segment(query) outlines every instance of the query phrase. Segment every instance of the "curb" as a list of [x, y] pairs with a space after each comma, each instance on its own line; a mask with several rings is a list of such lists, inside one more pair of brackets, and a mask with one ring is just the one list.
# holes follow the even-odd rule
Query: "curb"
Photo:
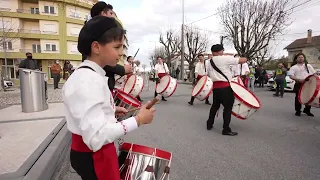
[[0, 175], [0, 180], [48, 180], [52, 178], [56, 169], [60, 166], [63, 161], [61, 159], [65, 153], [66, 153], [71, 142], [71, 134], [68, 132], [65, 119], [63, 119], [51, 133], [47, 137], [40, 145], [21, 166], [16, 172], [9, 173]]

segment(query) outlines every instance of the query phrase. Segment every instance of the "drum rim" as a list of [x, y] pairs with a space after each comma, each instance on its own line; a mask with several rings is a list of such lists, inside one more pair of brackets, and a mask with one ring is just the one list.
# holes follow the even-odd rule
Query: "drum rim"
[[124, 90], [126, 85], [129, 79], [133, 76], [134, 76], [134, 81], [133, 85], [128, 93], [129, 94], [133, 91], [134, 87], [134, 86], [136, 83], [136, 81], [137, 79], [135, 74], [131, 74], [129, 78], [128, 77], [124, 84], [123, 88], [123, 92]]
[[233, 91], [234, 92], [234, 96], [238, 99], [243, 103], [248, 106], [254, 109], [258, 109], [261, 108], [261, 103], [259, 99], [250, 91], [244, 86], [239, 83], [235, 82], [231, 82], [241, 86], [242, 87], [248, 92], [258, 101], [259, 107], [255, 106], [251, 104], [250, 104], [243, 99]]
[[[164, 91], [158, 92], [156, 92], [160, 94], [164, 92], [168, 87], [171, 81], [171, 79], [172, 77], [168, 75], [164, 75], [166, 76], [162, 76], [160, 79], [161, 82], [161, 79], [167, 76], [169, 76], [169, 80], [166, 86], [163, 90]], [[159, 83], [160, 84], [159, 82], [156, 86], [156, 91], [158, 88]]]
[[[201, 90], [202, 91], [206, 84], [208, 77], [209, 76], [203, 75], [205, 76], [201, 77], [199, 81], [203, 78], [205, 77], [205, 79], [206, 77], [205, 82], [201, 87], [198, 92], [193, 95], [193, 91], [192, 92], [192, 96], [196, 96], [200, 94]], [[194, 88], [192, 89], [194, 90], [198, 83], [194, 86]]]
[[305, 82], [302, 84], [299, 90], [298, 97], [298, 101], [302, 104], [308, 104], [314, 101], [320, 90], [320, 77], [315, 75], [309, 75], [306, 79], [310, 78], [311, 77], [315, 77], [315, 78], [319, 80], [317, 81], [316, 82], [316, 89], [313, 94], [309, 101], [306, 102], [308, 103], [302, 103], [301, 98], [301, 94], [303, 86], [304, 88]]
[[[149, 147], [137, 144], [125, 142], [119, 147], [120, 152], [121, 151], [130, 151], [132, 145], [132, 152], [138, 153], [150, 156], [152, 156], [156, 157], [160, 159], [164, 159], [170, 161], [172, 158], [172, 153], [156, 148], [154, 148]], [[152, 152], [153, 153], [155, 149], [156, 149], [156, 152], [153, 156]]]
[[[120, 93], [118, 93], [124, 100], [124, 102], [125, 100], [127, 104], [130, 104], [131, 102], [130, 103], [128, 102], [126, 101], [128, 100], [121, 95], [121, 94], [122, 93], [128, 96], [134, 100], [137, 106], [135, 107], [139, 107], [143, 104], [141, 102], [131, 95], [117, 88], [115, 88], [115, 91], [119, 91]], [[117, 96], [116, 92], [114, 92], [116, 96]]]
[[[174, 89], [171, 94], [166, 97], [168, 97], [172, 96], [176, 90], [178, 84], [177, 80], [174, 88]], [[172, 76], [171, 78], [173, 79]], [[171, 79], [170, 80], [171, 82]]]
[[248, 119], [241, 116], [240, 115], [235, 113], [235, 112], [232, 111], [232, 115], [239, 119], [244, 120]]

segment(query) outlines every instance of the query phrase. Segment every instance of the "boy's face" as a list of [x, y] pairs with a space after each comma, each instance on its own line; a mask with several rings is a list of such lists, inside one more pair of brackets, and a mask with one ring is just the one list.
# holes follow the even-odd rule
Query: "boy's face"
[[118, 60], [122, 54], [122, 46], [123, 46], [122, 42], [118, 41], [113, 41], [113, 42], [105, 44], [106, 45], [101, 45], [98, 43], [94, 46], [94, 50], [96, 54], [100, 57], [101, 62], [103, 62], [105, 66], [106, 65], [112, 66], [116, 66]]

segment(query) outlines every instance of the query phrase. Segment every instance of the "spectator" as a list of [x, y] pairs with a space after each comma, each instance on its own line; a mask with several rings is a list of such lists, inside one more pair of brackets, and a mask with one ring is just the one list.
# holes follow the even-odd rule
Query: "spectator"
[[51, 67], [51, 71], [52, 77], [54, 81], [54, 89], [59, 89], [59, 82], [61, 78], [61, 75], [60, 74], [62, 69], [61, 68], [59, 60], [56, 60], [54, 64]]
[[67, 80], [72, 73], [73, 71], [73, 67], [71, 63], [69, 62], [71, 61], [65, 61], [63, 69], [63, 79], [66, 80]]
[[280, 93], [280, 97], [283, 98], [285, 85], [285, 79], [287, 74], [287, 70], [282, 63], [279, 63], [278, 65], [278, 69], [276, 69], [274, 76], [275, 77], [275, 81], [277, 86], [276, 87], [276, 93], [274, 95], [275, 97], [279, 97], [279, 93]]
[[32, 58], [32, 53], [28, 52], [27, 54], [26, 52], [26, 56], [27, 58], [23, 60], [22, 60], [19, 66], [19, 68], [24, 68], [34, 70], [40, 70], [40, 68], [38, 62]]

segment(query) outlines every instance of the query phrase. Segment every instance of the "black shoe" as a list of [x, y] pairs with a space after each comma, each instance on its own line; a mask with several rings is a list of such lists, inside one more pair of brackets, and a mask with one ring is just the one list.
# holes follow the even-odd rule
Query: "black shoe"
[[168, 101], [166, 99], [162, 98], [162, 101]]
[[211, 130], [213, 127], [213, 123], [211, 124], [208, 119], [207, 124], [207, 130]]
[[310, 112], [304, 110], [303, 112], [306, 114], [308, 115], [306, 116], [314, 117], [314, 115]]
[[235, 136], [239, 134], [236, 132], [232, 132], [232, 130], [230, 129], [226, 130], [224, 130], [222, 131], [222, 135], [224, 135]]
[[193, 105], [193, 102], [189, 101], [191, 102], [188, 102], [189, 105]]
[[210, 105], [212, 104], [208, 101], [206, 101], [205, 104]]
[[294, 114], [297, 116], [301, 116], [301, 113], [302, 112], [298, 111]]
[[283, 95], [280, 95], [280, 98], [283, 98]]
[[274, 97], [279, 97], [279, 95], [277, 94], [273, 94]]

